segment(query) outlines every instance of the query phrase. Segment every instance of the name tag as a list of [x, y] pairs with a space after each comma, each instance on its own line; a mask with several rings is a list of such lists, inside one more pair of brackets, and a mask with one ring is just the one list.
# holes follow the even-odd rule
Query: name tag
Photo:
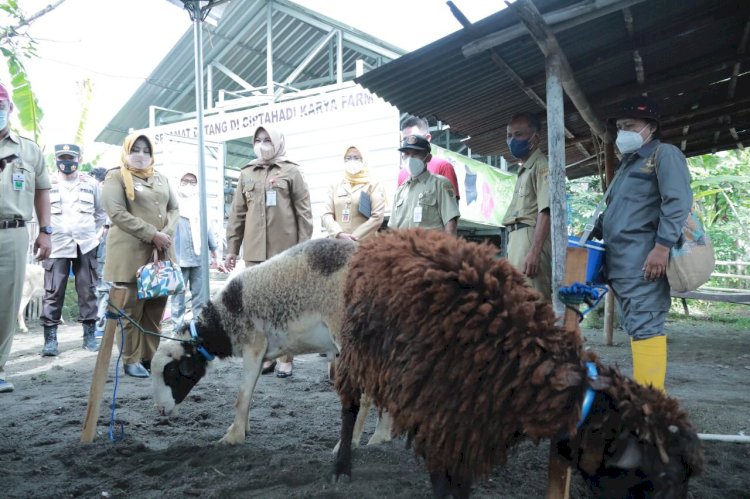
[[422, 206], [418, 206], [414, 208], [413, 215], [413, 222], [416, 223], [420, 223], [422, 220]]
[[351, 213], [350, 208], [346, 207], [348, 208], [343, 209], [342, 214], [342, 221], [345, 223], [349, 223], [351, 220]]
[[269, 207], [273, 207], [277, 206], [277, 192], [273, 189], [268, 189], [266, 192], [266, 206]]
[[13, 173], [12, 178], [13, 190], [18, 191], [24, 190], [25, 184], [25, 178], [24, 174], [19, 172], [20, 173]]

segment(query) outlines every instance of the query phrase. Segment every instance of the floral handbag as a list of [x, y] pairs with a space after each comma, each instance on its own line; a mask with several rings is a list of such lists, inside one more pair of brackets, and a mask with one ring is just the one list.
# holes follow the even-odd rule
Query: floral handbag
[[137, 298], [144, 300], [181, 293], [184, 289], [184, 279], [180, 267], [175, 263], [170, 260], [159, 260], [157, 250], [153, 250], [153, 261], [139, 268], [136, 274], [137, 280]]

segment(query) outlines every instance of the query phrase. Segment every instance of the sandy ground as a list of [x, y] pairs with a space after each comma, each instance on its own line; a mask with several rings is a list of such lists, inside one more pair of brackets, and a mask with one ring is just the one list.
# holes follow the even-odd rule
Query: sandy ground
[[[96, 354], [80, 350], [80, 326], [69, 325], [60, 329], [62, 355], [57, 358], [41, 358], [42, 335], [40, 326], [32, 322], [30, 334], [16, 334], [12, 355], [6, 370], [17, 391], [0, 395], [0, 460], [2, 497], [251, 497], [274, 498], [307, 497], [334, 498], [429, 497], [429, 482], [422, 466], [400, 439], [380, 446], [362, 447], [355, 453], [353, 479], [348, 483], [329, 484], [333, 447], [339, 436], [339, 403], [326, 378], [326, 359], [312, 354], [297, 359], [293, 378], [262, 377], [255, 395], [246, 444], [231, 447], [216, 445], [230, 423], [240, 367], [238, 360], [218, 362], [170, 418], [157, 416], [152, 400], [150, 381], [119, 376], [115, 383], [115, 355], [112, 361], [95, 443], [83, 445], [79, 441]], [[727, 322], [670, 320], [668, 391], [684, 405], [700, 432], [724, 434], [750, 433], [750, 332]], [[705, 442], [706, 472], [690, 482], [691, 498], [750, 498], [750, 444]], [[475, 487], [475, 497], [537, 498], [545, 496], [548, 444], [523, 444], [513, 455], [507, 467], [495, 471], [489, 481]], [[631, 360], [623, 332], [616, 332], [616, 346], [604, 347], [600, 331], [584, 330], [588, 346], [629, 374]], [[115, 420], [124, 430], [123, 440], [113, 443], [108, 436], [111, 407], [116, 386]], [[571, 497], [588, 497], [580, 478], [574, 475]], [[363, 444], [374, 428], [374, 418], [371, 414]]]

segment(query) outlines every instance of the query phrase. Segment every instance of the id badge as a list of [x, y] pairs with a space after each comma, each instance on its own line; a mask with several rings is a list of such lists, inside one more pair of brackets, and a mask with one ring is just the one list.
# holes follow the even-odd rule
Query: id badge
[[349, 207], [343, 209], [342, 214], [342, 222], [347, 223], [351, 222], [351, 211]]
[[414, 208], [413, 215], [413, 222], [416, 223], [420, 223], [422, 220], [422, 206], [418, 206]]
[[17, 172], [12, 174], [12, 178], [13, 190], [18, 191], [24, 190], [25, 184], [25, 177], [23, 173]]
[[268, 189], [266, 192], [266, 206], [269, 207], [273, 207], [277, 206], [277, 192], [273, 189]]

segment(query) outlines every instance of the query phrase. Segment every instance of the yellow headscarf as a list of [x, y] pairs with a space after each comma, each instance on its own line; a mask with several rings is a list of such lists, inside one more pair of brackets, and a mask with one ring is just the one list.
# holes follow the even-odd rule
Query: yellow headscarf
[[345, 169], [344, 173], [344, 177], [352, 186], [360, 184], [365, 184], [370, 183], [370, 174], [368, 164], [364, 153], [356, 146], [348, 146], [344, 152], [344, 159], [348, 153], [350, 149], [354, 149], [362, 156], [363, 168], [359, 173], [353, 175]]
[[[124, 141], [120, 161], [120, 169], [127, 197], [130, 200], [134, 200], [134, 185], [132, 177], [134, 175], [142, 179], [148, 179], [153, 175], [154, 171], [153, 167], [154, 163], [154, 152], [153, 143], [149, 137], [142, 134], [134, 133], [127, 136]], [[134, 144], [139, 138], [143, 138], [148, 142], [151, 153], [151, 159], [147, 167], [141, 169], [132, 167], [128, 163], [128, 157]]]

